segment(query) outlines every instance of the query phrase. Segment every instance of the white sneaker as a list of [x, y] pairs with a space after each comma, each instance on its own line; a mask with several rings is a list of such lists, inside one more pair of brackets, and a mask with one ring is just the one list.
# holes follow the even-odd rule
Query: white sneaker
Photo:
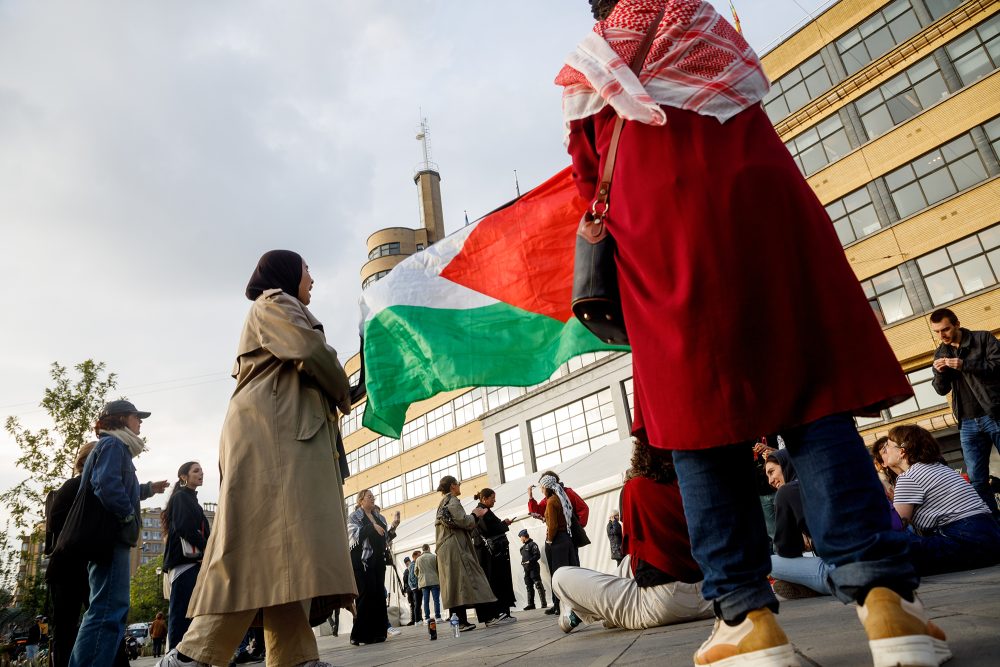
[[211, 667], [205, 663], [196, 661], [186, 662], [182, 662], [177, 656], [178, 650], [175, 648], [172, 649], [160, 659], [160, 661], [156, 663], [156, 667]]
[[952, 657], [944, 632], [927, 618], [926, 611], [916, 595], [911, 603], [887, 588], [875, 587], [868, 593], [864, 605], [857, 608], [858, 614], [867, 633], [875, 667], [889, 667], [902, 664], [918, 667], [936, 667]]
[[391, 637], [395, 637], [400, 635], [403, 633], [400, 629], [393, 627], [389, 627], [387, 630], [387, 636]]
[[569, 608], [566, 613], [560, 614], [558, 623], [560, 628], [566, 633], [570, 632], [582, 622], [580, 618]]

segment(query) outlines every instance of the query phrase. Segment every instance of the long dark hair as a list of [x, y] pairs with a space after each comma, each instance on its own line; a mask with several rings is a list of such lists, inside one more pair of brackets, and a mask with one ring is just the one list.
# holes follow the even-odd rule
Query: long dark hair
[[486, 487], [479, 491], [474, 497], [475, 500], [480, 501], [487, 499], [495, 495], [495, 491], [488, 487]]
[[174, 484], [167, 502], [160, 516], [161, 527], [164, 534], [169, 533], [169, 517], [174, 497], [181, 489], [187, 488], [186, 483], [182, 483], [181, 476], [185, 476], [189, 474], [191, 469], [194, 465], [199, 465], [198, 461], [188, 461], [180, 466], [177, 473], [178, 478], [177, 483]]
[[676, 472], [673, 464], [671, 451], [654, 447], [637, 438], [633, 438], [633, 452], [630, 467], [625, 474], [626, 480], [638, 477], [644, 477], [658, 483], [667, 484], [673, 482], [676, 478]]
[[458, 484], [458, 480], [453, 476], [449, 475], [441, 478], [440, 482], [436, 490], [443, 495], [449, 493], [451, 485]]

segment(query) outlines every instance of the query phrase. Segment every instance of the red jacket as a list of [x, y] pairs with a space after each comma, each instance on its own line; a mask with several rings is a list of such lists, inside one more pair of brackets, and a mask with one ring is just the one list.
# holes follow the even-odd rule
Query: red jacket
[[631, 555], [632, 570], [634, 575], [637, 559], [648, 563], [676, 580], [691, 583], [701, 581], [703, 576], [691, 553], [691, 548], [679, 488], [676, 480], [666, 485], [641, 477], [627, 480], [623, 488], [621, 516], [623, 528], [622, 553]]
[[[571, 488], [563, 486], [580, 523], [585, 528], [589, 517], [589, 508], [585, 501], [575, 492]], [[528, 505], [528, 512], [544, 516], [546, 501], [544, 497], [539, 502], [533, 498], [529, 498]]]

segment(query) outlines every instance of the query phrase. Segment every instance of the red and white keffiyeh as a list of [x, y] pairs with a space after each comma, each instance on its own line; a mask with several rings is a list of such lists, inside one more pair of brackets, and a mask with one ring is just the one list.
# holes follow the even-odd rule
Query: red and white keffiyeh
[[[606, 19], [597, 23], [592, 31], [565, 60], [566, 64], [554, 82], [564, 87], [563, 109], [567, 130], [570, 121], [591, 116], [609, 103], [624, 119], [662, 126], [667, 120], [660, 105], [684, 109], [714, 117], [723, 122], [762, 99], [769, 89], [769, 83], [756, 54], [739, 33], [706, 2], [699, 0], [620, 0]], [[629, 65], [649, 26], [665, 3], [666, 10], [638, 78], [632, 72]]]

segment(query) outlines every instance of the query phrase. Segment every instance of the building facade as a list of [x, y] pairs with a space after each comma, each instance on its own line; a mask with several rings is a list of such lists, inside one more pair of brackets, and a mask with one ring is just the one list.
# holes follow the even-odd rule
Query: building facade
[[[138, 567], [154, 562], [165, 554], [167, 536], [166, 532], [162, 529], [160, 517], [162, 510], [159, 506], [152, 508], [142, 508], [140, 512], [141, 526], [139, 541], [136, 548], [131, 550], [130, 559], [130, 577], [134, 575]], [[216, 503], [203, 503], [202, 505], [206, 518], [211, 528], [214, 521], [217, 505]]]
[[[937, 433], [953, 466], [962, 466], [955, 422], [946, 397], [938, 396], [930, 384], [933, 353], [938, 344], [927, 318], [936, 307], [951, 307], [968, 329], [1000, 330], [1000, 8], [996, 0], [840, 0], [761, 58], [774, 87], [763, 103], [771, 121], [827, 211], [865, 293], [915, 391], [915, 398], [857, 423], [868, 444], [897, 423], [917, 423]], [[432, 489], [443, 474], [453, 474], [465, 482], [464, 494], [533, 474], [628, 437], [631, 423], [631, 356], [626, 354], [585, 355], [564, 366], [551, 380], [533, 388], [486, 388], [451, 392], [411, 406], [400, 441], [378, 436], [360, 425], [363, 401], [342, 422], [352, 477], [344, 484], [349, 508], [358, 489], [373, 488], [383, 507], [410, 517], [435, 507], [439, 496]], [[356, 381], [359, 361], [357, 355], [346, 364]]]

